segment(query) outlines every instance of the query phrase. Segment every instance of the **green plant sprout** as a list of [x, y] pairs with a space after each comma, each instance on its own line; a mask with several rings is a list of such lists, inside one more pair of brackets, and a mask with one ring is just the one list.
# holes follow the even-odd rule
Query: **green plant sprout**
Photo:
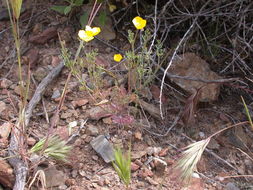
[[247, 106], [243, 97], [241, 96], [242, 101], [246, 112], [246, 114], [248, 118], [250, 125], [253, 131], [253, 124], [249, 111]]
[[131, 180], [131, 149], [130, 147], [126, 155], [124, 155], [121, 148], [120, 147], [116, 147], [114, 150], [114, 153], [115, 161], [112, 162], [112, 164], [118, 175], [122, 181], [123, 181], [127, 188], [128, 188]]
[[[66, 145], [66, 142], [59, 137], [55, 135], [54, 136], [50, 136], [48, 139], [47, 146], [44, 151], [43, 150], [46, 140], [45, 138], [42, 139], [33, 146], [30, 151], [32, 153], [42, 153], [40, 154], [46, 157], [49, 157], [55, 160], [64, 161], [66, 162], [67, 160], [66, 158], [68, 154], [71, 149], [71, 146]], [[42, 150], [43, 152], [41, 152]]]

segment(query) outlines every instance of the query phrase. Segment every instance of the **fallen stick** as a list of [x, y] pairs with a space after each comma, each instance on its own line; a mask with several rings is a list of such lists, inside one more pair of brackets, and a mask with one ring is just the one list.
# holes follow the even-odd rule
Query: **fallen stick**
[[[18, 138], [22, 135], [17, 127], [14, 127], [12, 131], [9, 148], [8, 149], [8, 153], [10, 158], [8, 160], [10, 164], [14, 169], [15, 177], [16, 177], [15, 182], [13, 189], [14, 190], [23, 190], [25, 186], [26, 182], [26, 179], [28, 171], [28, 167], [26, 163], [22, 160], [18, 154], [19, 152], [19, 140]], [[54, 79], [57, 77], [64, 66], [64, 65], [63, 61], [61, 63], [49, 72], [47, 76], [43, 79], [36, 89], [35, 93], [34, 94], [27, 107], [25, 114], [25, 126], [28, 126], [30, 119], [32, 115], [32, 112], [36, 105], [39, 103], [46, 88], [52, 81]]]

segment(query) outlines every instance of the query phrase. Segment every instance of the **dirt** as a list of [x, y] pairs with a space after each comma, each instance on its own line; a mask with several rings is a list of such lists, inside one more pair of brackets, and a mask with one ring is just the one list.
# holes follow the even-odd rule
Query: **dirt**
[[[91, 147], [90, 142], [99, 135], [106, 135], [111, 144], [123, 146], [126, 151], [130, 141], [132, 148], [132, 177], [130, 189], [141, 189], [150, 190], [162, 189], [167, 190], [186, 189], [185, 185], [180, 182], [177, 171], [172, 169], [178, 159], [183, 148], [192, 143], [191, 139], [201, 140], [229, 125], [246, 120], [242, 105], [238, 96], [228, 96], [223, 89], [217, 101], [210, 103], [200, 103], [194, 115], [194, 124], [186, 126], [180, 119], [168, 134], [167, 132], [183, 107], [187, 94], [179, 95], [167, 87], [162, 97], [165, 113], [165, 120], [161, 122], [159, 114], [159, 84], [154, 83], [151, 89], [145, 95], [143, 106], [144, 111], [135, 104], [136, 100], [125, 92], [125, 88], [121, 87], [120, 92], [116, 91], [116, 97], [114, 87], [109, 85], [100, 91], [99, 95], [95, 94], [91, 95], [86, 91], [81, 89], [76, 77], [71, 77], [65, 103], [59, 116], [59, 121], [54, 133], [66, 140], [80, 129], [79, 135], [69, 144], [73, 147], [66, 163], [60, 163], [48, 160], [41, 164], [37, 170], [42, 169], [46, 173], [47, 189], [63, 189], [76, 190], [95, 189], [108, 190], [125, 189], [124, 185], [110, 163], [106, 163]], [[37, 84], [31, 81], [30, 90], [31, 97], [41, 79], [45, 77], [49, 71], [61, 61], [61, 48], [58, 37], [58, 33], [64, 39], [69, 50], [73, 52], [77, 49], [79, 43], [77, 35], [79, 28], [75, 17], [70, 18], [60, 15], [49, 9], [52, 4], [50, 0], [31, 5], [22, 15], [20, 25], [20, 32], [22, 36], [22, 55], [24, 80], [28, 78], [26, 72], [29, 66]], [[253, 171], [252, 151], [253, 135], [248, 125], [244, 125], [222, 133], [214, 138], [207, 147], [213, 154], [205, 152], [198, 166], [198, 171], [187, 188], [192, 190], [217, 189], [253, 189], [253, 185], [250, 178], [228, 178], [224, 176], [251, 175]], [[18, 86], [17, 65], [9, 19], [0, 21], [0, 42], [1, 46], [0, 57], [0, 101], [1, 105], [0, 112], [0, 126], [15, 124], [17, 118], [20, 93]], [[29, 149], [39, 140], [47, 135], [49, 124], [46, 119], [43, 109], [44, 104], [50, 120], [58, 104], [69, 70], [65, 67], [60, 75], [47, 89], [43, 97], [43, 101], [35, 109], [27, 131]], [[99, 40], [94, 40], [88, 48], [98, 48], [101, 64], [108, 64], [108, 68], [112, 67], [115, 63], [112, 58], [115, 50]], [[0, 158], [6, 158], [9, 140], [9, 131], [4, 137], [0, 135]], [[116, 32], [116, 39], [106, 42], [119, 49], [126, 47], [129, 42], [121, 35]], [[28, 185], [37, 171], [29, 168]], [[68, 124], [77, 121], [70, 135]], [[131, 104], [120, 103], [124, 98], [131, 99]], [[13, 181], [12, 170], [8, 182], [8, 188]], [[32, 189], [40, 189], [40, 183], [34, 183]], [[101, 102], [110, 99], [112, 105]], [[87, 121], [81, 130], [80, 126], [82, 121]]]

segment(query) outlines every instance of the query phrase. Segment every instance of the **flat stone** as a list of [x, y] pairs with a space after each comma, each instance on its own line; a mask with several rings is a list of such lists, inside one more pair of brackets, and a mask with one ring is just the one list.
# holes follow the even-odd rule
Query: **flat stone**
[[114, 150], [112, 146], [109, 141], [108, 141], [104, 135], [99, 135], [99, 136], [92, 140], [90, 143], [92, 147], [103, 159], [106, 163], [107, 163], [111, 162], [115, 160], [114, 155]]

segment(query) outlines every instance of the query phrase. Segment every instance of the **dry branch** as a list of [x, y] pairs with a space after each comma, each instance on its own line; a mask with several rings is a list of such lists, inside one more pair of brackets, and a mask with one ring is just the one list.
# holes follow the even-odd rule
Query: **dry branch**
[[[23, 160], [21, 158], [18, 153], [19, 153], [20, 148], [19, 139], [22, 135], [17, 127], [14, 127], [12, 133], [9, 146], [8, 153], [10, 158], [8, 160], [11, 165], [14, 169], [15, 174], [16, 178], [13, 190], [23, 190], [25, 186], [28, 169], [27, 163]], [[31, 115], [32, 117], [32, 112], [35, 107], [41, 99], [42, 96], [47, 86], [51, 83], [54, 78], [56, 78], [64, 66], [64, 62], [61, 62], [58, 66], [51, 70], [48, 75], [44, 78], [38, 86], [34, 94], [27, 107], [25, 114], [25, 125], [28, 126]], [[18, 124], [19, 120], [17, 123]]]

